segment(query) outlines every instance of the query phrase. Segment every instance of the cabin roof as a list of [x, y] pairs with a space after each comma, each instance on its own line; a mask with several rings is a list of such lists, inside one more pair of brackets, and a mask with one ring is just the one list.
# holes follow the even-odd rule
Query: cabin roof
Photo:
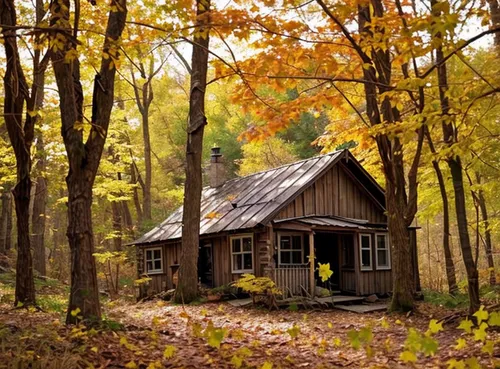
[[338, 216], [329, 215], [329, 216], [308, 215], [306, 216], [296, 217], [276, 220], [272, 222], [276, 224], [299, 223], [314, 227], [332, 227], [352, 229], [363, 230], [382, 230], [387, 228], [387, 225], [383, 224], [375, 224], [363, 219], [356, 219]]
[[[253, 174], [229, 180], [218, 188], [206, 187], [202, 191], [201, 208], [200, 235], [254, 228], [259, 225], [267, 224], [278, 212], [318, 178], [331, 168], [342, 158], [346, 159], [354, 163], [360, 172], [370, 184], [370, 191], [379, 202], [384, 206], [384, 193], [382, 189], [368, 173], [367, 174], [348, 150], [340, 150]], [[181, 238], [183, 209], [181, 206], [163, 222], [132, 243], [136, 245], [153, 243]]]

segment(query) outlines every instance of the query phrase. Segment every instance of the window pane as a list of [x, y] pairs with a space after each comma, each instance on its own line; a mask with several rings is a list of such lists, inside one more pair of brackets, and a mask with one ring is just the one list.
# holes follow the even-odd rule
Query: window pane
[[290, 240], [291, 241], [289, 236], [282, 236], [281, 239], [281, 249], [289, 249], [291, 248], [290, 244]]
[[368, 250], [362, 250], [362, 258], [361, 262], [363, 267], [367, 267], [371, 266], [370, 253], [370, 251]]
[[292, 254], [292, 263], [295, 264], [301, 264], [302, 262], [302, 253], [299, 251], [293, 251]]
[[252, 239], [250, 237], [246, 237], [244, 238], [243, 239], [243, 251], [251, 251], [252, 249]]
[[385, 250], [379, 250], [377, 251], [378, 265], [381, 266], [388, 266], [387, 255], [387, 251]]
[[243, 255], [244, 261], [244, 268], [242, 269], [248, 270], [252, 269], [252, 254], [245, 254]]
[[146, 250], [146, 260], [151, 260], [152, 258], [152, 250]]
[[377, 235], [377, 248], [380, 249], [385, 249], [386, 247], [386, 236], [384, 235]]
[[242, 270], [242, 255], [233, 255], [233, 269], [236, 270]]
[[154, 250], [154, 259], [161, 259], [161, 250]]
[[300, 236], [293, 236], [292, 248], [301, 250], [302, 248], [301, 241], [302, 237]]
[[147, 268], [147, 271], [149, 271], [153, 269], [153, 263], [150, 261], [149, 260], [146, 264]]
[[232, 251], [235, 252], [241, 252], [241, 240], [238, 238], [232, 240]]
[[280, 260], [281, 264], [289, 264], [291, 263], [291, 259], [290, 252], [288, 251], [283, 251], [285, 252], [281, 252]]
[[161, 260], [155, 260], [154, 263], [154, 269], [157, 270], [161, 270]]
[[364, 235], [362, 236], [361, 237], [361, 244], [363, 249], [369, 249], [370, 247], [370, 236]]

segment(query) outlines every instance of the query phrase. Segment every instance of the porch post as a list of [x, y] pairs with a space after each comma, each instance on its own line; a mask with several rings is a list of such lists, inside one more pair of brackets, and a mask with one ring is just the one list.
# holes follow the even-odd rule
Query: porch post
[[314, 278], [315, 270], [315, 257], [314, 236], [314, 232], [310, 232], [309, 235], [309, 257], [310, 267], [309, 276], [310, 292], [312, 297], [314, 297], [315, 293], [315, 282]]

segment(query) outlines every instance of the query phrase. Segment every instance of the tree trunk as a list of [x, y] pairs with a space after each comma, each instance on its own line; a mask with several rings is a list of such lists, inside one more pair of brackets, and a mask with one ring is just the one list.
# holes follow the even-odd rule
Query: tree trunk
[[38, 175], [36, 180], [35, 193], [33, 194], [34, 198], [32, 220], [32, 246], [34, 254], [34, 268], [40, 275], [45, 276], [46, 272], [45, 227], [45, 220], [47, 196], [47, 182], [44, 173], [46, 169], [46, 157], [42, 133], [40, 131], [37, 136], [37, 141], [36, 145], [38, 161], [37, 162], [35, 168]]
[[[140, 226], [141, 225], [143, 220], [143, 214], [138, 191], [137, 187], [133, 187], [133, 198], [136, 211], [137, 218], [137, 222]], [[135, 165], [131, 163], [130, 167], [131, 177], [131, 183], [133, 184], [137, 184], [138, 182], [138, 178], [137, 180]]]
[[0, 19], [2, 25], [10, 26], [1, 30], [7, 63], [4, 78], [4, 89], [5, 93], [4, 106], [4, 117], [10, 141], [16, 157], [17, 183], [12, 191], [14, 198], [17, 220], [17, 233], [18, 249], [16, 269], [15, 305], [35, 305], [35, 294], [32, 259], [30, 245], [29, 212], [31, 185], [31, 161], [30, 150], [33, 139], [35, 119], [28, 114], [24, 123], [22, 117], [26, 102], [28, 111], [34, 109], [30, 104], [29, 90], [22, 67], [18, 50], [15, 28], [17, 22], [14, 2], [10, 0], [1, 0], [0, 5]]
[[[408, 193], [407, 193], [403, 153], [403, 146], [398, 137], [392, 138], [385, 134], [380, 134], [376, 136], [377, 145], [383, 166], [386, 183], [386, 205], [388, 220], [388, 227], [392, 245], [393, 297], [391, 302], [390, 311], [407, 311], [412, 309], [414, 304], [414, 294], [416, 290], [418, 278], [414, 274], [414, 268], [413, 251], [410, 246], [410, 234], [408, 229], [414, 218], [417, 208], [417, 173], [423, 139], [423, 129], [418, 129], [418, 144], [408, 174]], [[373, 50], [371, 57], [360, 49], [356, 41], [350, 41], [358, 47], [358, 53], [363, 62], [371, 66], [363, 69], [364, 85], [367, 114], [371, 126], [377, 126], [383, 122], [390, 123], [397, 123], [401, 121], [400, 112], [396, 107], [392, 107], [390, 101], [386, 98], [380, 101], [380, 95], [389, 90], [385, 86], [391, 85], [391, 75], [392, 67], [390, 53], [381, 49]], [[371, 14], [381, 18], [384, 14], [384, 8], [382, 2], [378, 0], [372, 1], [373, 9], [367, 6], [359, 6], [358, 13], [358, 23], [361, 39], [372, 37], [372, 31], [365, 25], [371, 21]], [[325, 11], [329, 11], [323, 1], [317, 0]], [[342, 31], [351, 37], [347, 30]]]
[[[490, 12], [491, 23], [492, 27], [496, 27], [500, 26], [500, 4], [499, 0], [487, 0], [489, 6]], [[500, 54], [500, 32], [496, 32], [494, 35], [494, 44], [496, 48], [498, 53]]]
[[[76, 323], [79, 315], [85, 320], [100, 319], [101, 313], [100, 309], [95, 260], [93, 256], [94, 250], [94, 242], [91, 211], [92, 201], [92, 190], [107, 135], [114, 98], [114, 90], [116, 69], [114, 59], [119, 56], [116, 44], [121, 37], [125, 24], [127, 11], [126, 0], [112, 0], [101, 54], [108, 56], [102, 58], [100, 69], [94, 80], [94, 92], [92, 98], [92, 114], [90, 132], [84, 141], [84, 133], [80, 126], [83, 122], [83, 95], [78, 57], [68, 63], [65, 57], [68, 52], [74, 52], [76, 45], [64, 34], [60, 35], [65, 42], [63, 50], [51, 53], [52, 63], [59, 93], [62, 128], [61, 132], [66, 149], [69, 165], [69, 171], [66, 181], [68, 189], [68, 224], [67, 235], [71, 251], [71, 289], [66, 323]], [[70, 0], [55, 0], [50, 3], [50, 25], [57, 28], [61, 24], [70, 25]], [[76, 35], [78, 30], [73, 30], [67, 25], [67, 32]], [[55, 31], [52, 37], [57, 37], [60, 31]], [[71, 313], [79, 308], [78, 316]], [[110, 54], [115, 56], [110, 59]]]
[[[457, 219], [457, 223], [462, 254], [467, 274], [469, 298], [469, 313], [473, 315], [479, 308], [480, 303], [479, 298], [479, 286], [477, 266], [473, 256], [468, 230], [468, 226], [466, 210], [466, 199], [465, 195], [461, 160], [459, 155], [452, 154], [452, 156], [446, 159], [451, 172], [455, 197], [455, 208]], [[436, 50], [436, 57], [440, 102], [441, 106], [443, 138], [446, 145], [450, 147], [458, 141], [458, 132], [450, 112], [449, 100], [447, 96], [448, 87], [447, 70], [446, 63], [444, 63], [444, 53], [440, 43]], [[438, 3], [436, 0], [431, 0], [431, 4], [434, 16], [440, 16], [441, 12], [435, 10], [434, 6]], [[435, 37], [439, 39], [442, 37], [440, 32], [437, 32]]]
[[189, 119], [186, 152], [186, 176], [183, 213], [182, 244], [182, 252], [179, 271], [178, 283], [175, 295], [175, 302], [189, 303], [198, 297], [198, 272], [197, 267], [198, 261], [200, 221], [200, 207], [202, 187], [202, 169], [201, 164], [204, 127], [207, 123], [205, 115], [205, 92], [207, 79], [209, 36], [209, 29], [207, 28], [210, 4], [210, 0], [196, 0], [197, 12], [196, 28], [193, 45]]
[[91, 212], [92, 198], [92, 186], [87, 184], [90, 183], [83, 172], [76, 175], [76, 173], [67, 177], [68, 195], [68, 222], [67, 235], [71, 252], [71, 289], [67, 319], [67, 323], [73, 323], [77, 319], [70, 313], [78, 308], [82, 316], [87, 320], [92, 320], [99, 319], [101, 315], [99, 300], [99, 296], [95, 262], [94, 255], [94, 238], [92, 228], [92, 216]]
[[[432, 164], [437, 177], [443, 206], [443, 247], [445, 259], [446, 273], [449, 293], [454, 295], [458, 292], [458, 288], [456, 280], [455, 268], [450, 244], [450, 230], [449, 209], [449, 205], [444, 178], [438, 162], [437, 160], [432, 160]], [[436, 152], [430, 133], [426, 127], [426, 135], [428, 144], [432, 154], [436, 155]]]
[[0, 215], [0, 254], [6, 254], [7, 249], [6, 248], [7, 226], [7, 218], [9, 213], [9, 209], [7, 209], [11, 206], [10, 199], [10, 195], [8, 191], [2, 192], [1, 197], [1, 205], [2, 207]]
[[143, 220], [150, 221], [152, 217], [151, 207], [152, 203], [151, 195], [152, 175], [151, 150], [151, 143], [149, 129], [149, 107], [144, 107], [142, 114], [142, 123], [143, 135], [144, 149], [145, 171], [145, 185], [143, 195]]
[[[496, 285], [496, 275], [494, 262], [492, 250], [493, 251], [491, 232], [490, 228], [489, 217], [487, 209], [483, 190], [479, 188], [477, 195], [477, 201], [480, 209], [482, 220], [484, 224], [485, 230], [484, 244], [485, 248], [485, 254], [487, 259], [488, 267], [490, 274], [489, 282], [491, 286]], [[481, 178], [478, 172], [476, 175], [477, 183], [480, 184]]]
[[6, 231], [5, 238], [5, 250], [8, 251], [12, 249], [12, 239], [13, 223], [12, 218], [13, 220], [12, 202], [12, 198], [10, 194], [8, 194], [7, 207]]

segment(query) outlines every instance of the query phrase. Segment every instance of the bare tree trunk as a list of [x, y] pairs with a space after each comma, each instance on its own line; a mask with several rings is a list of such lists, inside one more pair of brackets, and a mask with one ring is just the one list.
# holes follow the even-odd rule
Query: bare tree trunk
[[45, 241], [45, 221], [47, 193], [47, 184], [43, 175], [38, 175], [37, 182], [33, 209], [32, 226], [32, 240], [34, 255], [34, 268], [40, 275], [45, 276], [46, 274], [46, 264]]
[[[448, 165], [450, 169], [455, 197], [455, 208], [459, 233], [459, 237], [463, 259], [467, 273], [469, 298], [469, 313], [472, 314], [478, 310], [480, 305], [479, 296], [479, 284], [477, 266], [473, 256], [468, 229], [466, 200], [464, 188], [463, 171], [460, 155], [455, 155], [446, 159]], [[458, 133], [452, 117], [449, 113], [450, 107], [447, 95], [448, 88], [447, 71], [446, 63], [444, 63], [444, 54], [441, 46], [436, 47], [436, 58], [440, 100], [442, 117], [442, 128], [444, 141], [446, 145], [451, 146], [458, 141]], [[435, 0], [431, 0], [431, 4], [434, 16], [440, 16], [440, 11], [435, 11], [434, 7], [438, 2]], [[441, 38], [440, 32], [436, 32], [436, 38]]]
[[[127, 11], [126, 0], [112, 0], [102, 52], [107, 58], [102, 58], [99, 73], [95, 76], [92, 109], [91, 127], [88, 137], [84, 141], [83, 131], [76, 123], [83, 124], [83, 94], [80, 78], [79, 62], [78, 58], [66, 63], [65, 58], [68, 52], [74, 52], [76, 45], [63, 33], [59, 34], [65, 42], [64, 49], [51, 54], [52, 62], [59, 93], [62, 128], [61, 130], [68, 157], [69, 171], [66, 181], [68, 189], [68, 224], [67, 235], [71, 252], [71, 289], [66, 323], [75, 323], [79, 319], [71, 312], [79, 309], [79, 315], [85, 320], [100, 319], [101, 315], [94, 252], [94, 241], [91, 210], [92, 202], [92, 188], [99, 165], [109, 125], [111, 112], [113, 105], [116, 68], [110, 55], [118, 56], [116, 45], [122, 34], [125, 24]], [[50, 5], [50, 25], [58, 27], [65, 23], [67, 32], [76, 36], [78, 30], [70, 28], [70, 0], [53, 0]], [[55, 31], [53, 37], [58, 36], [60, 31]]]
[[[137, 187], [133, 187], [133, 198], [137, 216], [137, 222], [139, 225], [142, 224], [143, 218], [143, 214], [141, 204]], [[135, 165], [131, 163], [130, 167], [131, 175], [131, 183], [133, 184], [137, 184], [138, 182], [138, 178], [137, 180]]]
[[174, 298], [178, 302], [189, 303], [198, 297], [198, 271], [197, 271], [200, 224], [200, 207], [202, 187], [202, 169], [201, 164], [204, 127], [207, 123], [205, 115], [205, 92], [207, 79], [209, 36], [209, 30], [206, 26], [209, 22], [210, 6], [210, 0], [196, 0], [197, 14], [196, 27], [193, 45], [189, 116], [188, 132], [186, 150], [186, 177], [184, 199], [182, 236], [182, 252], [180, 264], [178, 284]]
[[11, 206], [10, 201], [10, 195], [8, 191], [2, 192], [1, 197], [1, 205], [2, 207], [0, 215], [0, 254], [6, 254], [7, 249], [6, 248], [7, 225], [7, 219], [9, 212], [9, 207]]
[[152, 202], [151, 196], [152, 174], [151, 151], [151, 143], [149, 129], [149, 107], [144, 110], [142, 117], [143, 138], [144, 144], [145, 173], [145, 186], [143, 196], [143, 220], [151, 220], [152, 218], [151, 208]]
[[7, 213], [6, 227], [5, 242], [5, 250], [7, 251], [12, 249], [12, 241], [13, 221], [12, 198], [10, 193], [8, 194]]
[[[453, 295], [458, 292], [458, 288], [456, 280], [455, 268], [450, 245], [450, 230], [449, 209], [449, 205], [444, 178], [438, 162], [437, 160], [432, 160], [432, 164], [437, 177], [443, 206], [443, 247], [445, 259], [446, 273], [449, 293]], [[426, 127], [426, 133], [427, 141], [432, 154], [436, 154], [436, 152], [430, 133]]]
[[35, 294], [32, 259], [30, 245], [29, 212], [31, 185], [31, 161], [30, 150], [33, 140], [35, 119], [28, 114], [24, 123], [22, 116], [26, 102], [28, 111], [33, 109], [30, 103], [29, 88], [20, 62], [15, 29], [17, 25], [15, 6], [13, 0], [1, 0], [0, 5], [0, 16], [1, 24], [8, 27], [2, 28], [1, 32], [4, 39], [4, 46], [7, 63], [4, 78], [4, 89], [5, 93], [4, 108], [4, 119], [12, 146], [16, 157], [17, 183], [12, 191], [16, 210], [18, 251], [17, 256], [16, 275], [15, 305], [35, 305]]
[[[489, 217], [483, 190], [479, 189], [477, 193], [477, 202], [480, 209], [482, 219], [485, 229], [484, 233], [485, 235], [484, 239], [485, 253], [487, 260], [489, 270], [490, 274], [489, 282], [491, 286], [497, 285], [496, 276], [494, 261], [493, 256], [492, 250], [493, 251], [492, 239], [491, 234]], [[476, 180], [479, 185], [481, 182], [481, 178], [480, 174], [476, 172]]]

